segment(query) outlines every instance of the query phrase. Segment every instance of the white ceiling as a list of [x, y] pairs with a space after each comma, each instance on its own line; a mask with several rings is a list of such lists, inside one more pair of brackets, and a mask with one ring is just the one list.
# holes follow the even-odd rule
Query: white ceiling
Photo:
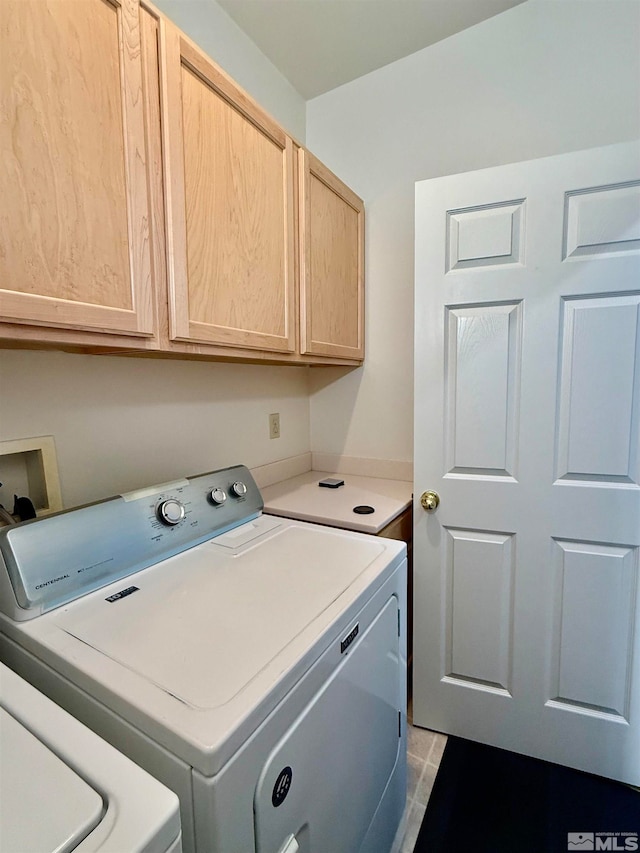
[[525, 0], [216, 0], [292, 84], [305, 99], [309, 99], [432, 44], [519, 4]]

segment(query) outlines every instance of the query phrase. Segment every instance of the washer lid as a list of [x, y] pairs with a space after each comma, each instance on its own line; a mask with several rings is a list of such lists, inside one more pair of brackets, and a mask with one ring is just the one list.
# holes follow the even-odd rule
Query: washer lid
[[65, 631], [195, 709], [214, 709], [227, 704], [260, 675], [271, 685], [281, 678], [283, 671], [308, 649], [302, 635], [386, 549], [383, 540], [359, 538], [343, 533], [284, 524], [265, 516], [125, 580], [126, 596], [109, 596], [109, 589], [84, 601], [77, 601], [57, 622]]
[[69, 853], [98, 825], [105, 811], [101, 796], [27, 729], [4, 709], [0, 706], [0, 753], [2, 760], [0, 767], [0, 838], [2, 850], [11, 853]]

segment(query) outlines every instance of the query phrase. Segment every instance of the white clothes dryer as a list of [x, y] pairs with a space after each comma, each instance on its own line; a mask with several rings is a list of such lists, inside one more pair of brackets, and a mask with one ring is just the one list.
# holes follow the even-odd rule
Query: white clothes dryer
[[0, 532], [0, 653], [11, 666], [176, 792], [180, 800], [184, 849], [190, 853], [379, 853], [390, 850], [403, 813], [406, 795], [406, 551], [404, 543], [263, 515], [261, 494], [245, 466], [234, 467], [142, 490], [72, 511], [24, 523]]
[[182, 850], [178, 799], [175, 795], [8, 668], [0, 664], [0, 849], [5, 853], [131, 853], [178, 853]]

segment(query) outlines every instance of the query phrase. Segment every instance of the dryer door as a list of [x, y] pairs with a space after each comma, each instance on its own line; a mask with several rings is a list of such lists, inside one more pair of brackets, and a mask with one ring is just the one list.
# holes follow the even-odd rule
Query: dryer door
[[359, 850], [399, 758], [400, 739], [399, 712], [405, 705], [399, 691], [404, 681], [400, 676], [401, 660], [399, 650], [397, 598], [391, 597], [365, 632], [349, 641], [354, 629], [336, 643], [348, 644], [343, 659], [331, 677], [271, 753], [264, 766], [257, 785], [254, 803], [255, 834], [258, 853], [329, 851], [333, 853], [352, 853]]

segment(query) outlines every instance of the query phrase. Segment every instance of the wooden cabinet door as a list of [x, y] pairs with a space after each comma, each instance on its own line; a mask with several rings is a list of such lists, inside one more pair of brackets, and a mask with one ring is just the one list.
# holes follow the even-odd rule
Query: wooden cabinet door
[[0, 316], [7, 322], [150, 336], [153, 330], [145, 140], [141, 80], [140, 38], [137, 0], [85, 0], [71, 3], [60, 0], [1, 0], [0, 5], [0, 199]]
[[345, 185], [316, 158], [306, 150], [300, 148], [300, 217], [301, 299], [301, 352], [323, 356], [359, 359], [364, 359], [364, 208], [362, 200]]
[[163, 119], [169, 277], [170, 338], [177, 340], [286, 352], [295, 351], [294, 190], [292, 141], [277, 124], [268, 118], [230, 79], [166, 20], [161, 21]]

